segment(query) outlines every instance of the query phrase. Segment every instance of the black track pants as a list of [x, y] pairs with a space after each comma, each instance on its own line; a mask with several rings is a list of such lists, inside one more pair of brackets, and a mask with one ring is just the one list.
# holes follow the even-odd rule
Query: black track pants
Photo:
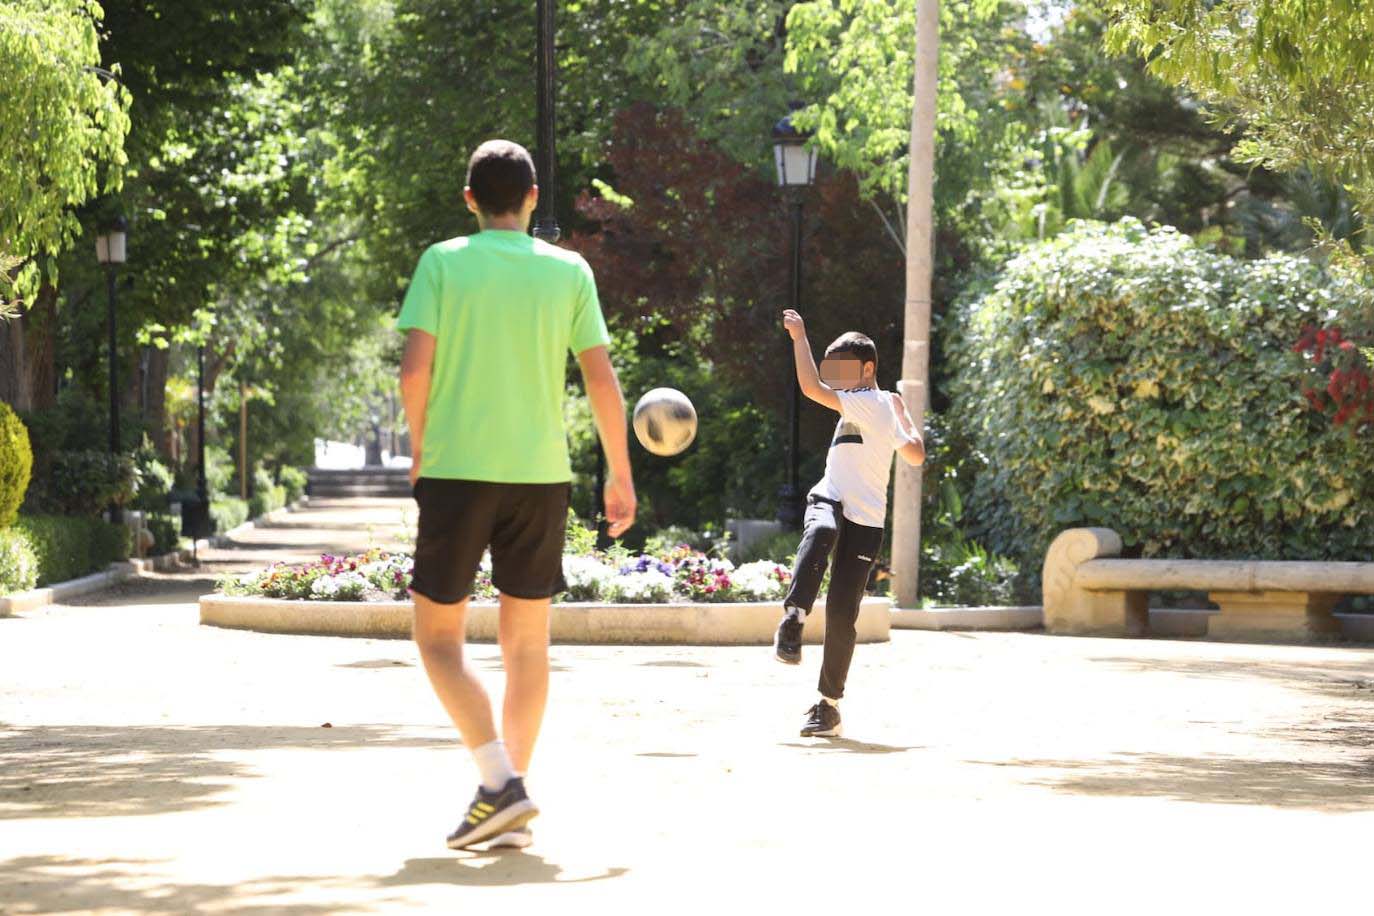
[[843, 517], [841, 503], [811, 495], [805, 515], [803, 536], [799, 548], [790, 589], [784, 601], [809, 613], [816, 599], [832, 554], [834, 558], [826, 604], [826, 629], [823, 664], [819, 682], [820, 694], [836, 701], [842, 698], [856, 640], [856, 623], [865, 589], [882, 544], [883, 529], [858, 525]]

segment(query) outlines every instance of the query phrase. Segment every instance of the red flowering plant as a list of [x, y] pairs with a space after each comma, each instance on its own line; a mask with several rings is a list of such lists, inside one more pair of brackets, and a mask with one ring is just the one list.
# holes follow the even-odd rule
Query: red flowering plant
[[1374, 362], [1374, 348], [1360, 346], [1355, 340], [1349, 339], [1341, 327], [1321, 328], [1310, 324], [1305, 326], [1292, 350], [1306, 356], [1307, 372], [1302, 384], [1303, 394], [1313, 409], [1330, 415], [1335, 426], [1349, 425], [1352, 433], [1366, 426], [1374, 427], [1374, 375], [1370, 372]]

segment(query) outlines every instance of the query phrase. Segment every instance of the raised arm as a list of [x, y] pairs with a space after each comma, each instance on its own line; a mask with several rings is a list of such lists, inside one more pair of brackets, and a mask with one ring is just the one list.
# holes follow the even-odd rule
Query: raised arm
[[891, 396], [895, 413], [902, 430], [906, 435], [908, 441], [897, 449], [898, 453], [909, 465], [920, 466], [924, 464], [926, 454], [922, 437], [916, 429], [912, 419], [901, 396], [893, 392]]
[[410, 473], [410, 480], [413, 487], [420, 472], [427, 409], [436, 344], [436, 337], [424, 331], [409, 329], [400, 369], [400, 385], [407, 424], [410, 432], [413, 461]]
[[841, 405], [837, 393], [821, 381], [817, 369], [807, 336], [803, 319], [796, 311], [789, 309], [784, 312], [784, 327], [792, 338], [796, 373], [800, 389], [810, 399], [837, 412], [841, 412]]
[[637, 503], [629, 457], [626, 409], [618, 379], [605, 346], [596, 346], [579, 353], [578, 360], [608, 465], [608, 475], [604, 493], [609, 536], [617, 539], [634, 524]]

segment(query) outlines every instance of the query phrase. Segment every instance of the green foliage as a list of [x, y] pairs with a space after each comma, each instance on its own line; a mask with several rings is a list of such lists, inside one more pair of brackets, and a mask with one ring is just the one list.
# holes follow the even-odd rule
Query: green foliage
[[308, 473], [294, 466], [282, 466], [277, 473], [278, 481], [285, 491], [285, 504], [293, 504], [304, 496], [308, 482]]
[[1063, 528], [1098, 524], [1118, 530], [1132, 550], [1145, 555], [1353, 559], [1374, 550], [1374, 451], [1309, 410], [1298, 388], [1303, 364], [1291, 348], [1304, 325], [1318, 316], [1336, 319], [1355, 297], [1349, 284], [1305, 260], [1281, 255], [1250, 263], [1198, 247], [1172, 228], [1149, 230], [1130, 218], [1110, 226], [1080, 223], [1056, 240], [1033, 247], [1009, 263], [993, 289], [966, 301], [954, 324], [964, 331], [952, 350], [956, 371], [952, 415], [964, 426], [981, 462], [967, 513], [985, 546], [1036, 569], [1051, 538]]
[[151, 553], [155, 556], [173, 552], [180, 546], [181, 538], [181, 520], [179, 516], [163, 513], [151, 513], [146, 518], [147, 528], [151, 531], [154, 537], [154, 543]]
[[0, 402], [0, 530], [12, 524], [24, 499], [30, 482], [33, 460], [28, 431], [24, 424], [7, 403]]
[[920, 589], [923, 603], [939, 607], [982, 607], [1019, 605], [1017, 583], [1020, 568], [1012, 560], [993, 555], [977, 543], [958, 537], [946, 541], [926, 543], [923, 538], [920, 572]]
[[250, 510], [248, 502], [234, 497], [212, 498], [210, 505], [210, 515], [215, 533], [225, 533], [245, 523], [250, 517]]
[[760, 560], [768, 560], [790, 567], [794, 563], [802, 534], [794, 531], [782, 531], [764, 538], [759, 539], [746, 546], [738, 546], [732, 549], [731, 558], [738, 566]]
[[34, 587], [37, 581], [39, 566], [38, 560], [26, 533], [16, 528], [0, 528], [0, 597], [10, 595], [28, 590]]
[[629, 52], [624, 59], [626, 71], [653, 88], [652, 99], [690, 112], [696, 135], [715, 141], [737, 161], [763, 166], [772, 157], [768, 131], [785, 112], [792, 98], [783, 67], [786, 31], [780, 27], [792, 3], [788, 0], [743, 0], [731, 3], [691, 0], [668, 5], [666, 20], [656, 29], [630, 36]]
[[31, 299], [44, 279], [44, 268], [52, 280], [52, 255], [58, 254], [80, 234], [75, 208], [107, 188], [118, 187], [125, 158], [123, 147], [129, 124], [130, 94], [97, 69], [102, 62], [98, 31], [102, 14], [100, 6], [90, 0], [9, 0], [0, 7], [0, 136], [6, 137], [0, 156], [0, 253], [23, 260], [0, 293], [0, 299]]
[[248, 502], [250, 518], [258, 518], [283, 507], [286, 503], [286, 489], [279, 485], [272, 484], [269, 476], [265, 485], [256, 486]]
[[1374, 199], [1374, 55], [1370, 55], [1369, 36], [1374, 33], [1374, 7], [1345, 0], [1271, 0], [1260, 5], [1250, 0], [1114, 0], [1109, 5], [1114, 21], [1107, 37], [1112, 51], [1137, 50], [1156, 74], [1224, 105], [1225, 111], [1245, 126], [1241, 157], [1281, 171], [1308, 165], [1330, 177], [1350, 182], [1366, 213]]
[[570, 508], [565, 533], [565, 554], [573, 556], [589, 556], [595, 553], [597, 549], [597, 533], [596, 529], [585, 524], [578, 518], [574, 511]]
[[[798, 75], [805, 98], [817, 100], [795, 118], [798, 125], [814, 130], [818, 147], [836, 164], [856, 173], [868, 194], [882, 193], [902, 201], [906, 198], [915, 56], [916, 0], [812, 0], [794, 5], [787, 15], [787, 70]], [[1002, 5], [995, 0], [956, 0], [940, 4], [941, 34], [936, 126], [943, 139], [968, 147], [980, 142], [980, 132], [996, 137], [982, 122], [997, 111], [987, 103], [1008, 37], [1002, 29], [1020, 13], [1020, 6]]]
[[132, 456], [139, 472], [139, 486], [137, 496], [132, 504], [133, 508], [151, 512], [164, 511], [168, 508], [170, 494], [175, 484], [173, 471], [161, 461], [157, 453], [145, 440], [144, 446]]
[[110, 564], [127, 558], [130, 550], [130, 532], [127, 526], [111, 524], [99, 519], [58, 516], [21, 516], [13, 528], [27, 538], [38, 561], [37, 585], [44, 586], [66, 581], [103, 570]]
[[[614, 358], [626, 397], [631, 406], [644, 391], [661, 386], [676, 387], [692, 399], [701, 421], [695, 443], [681, 455], [665, 458], [648, 454], [632, 438], [631, 451], [640, 508], [634, 534], [640, 535], [674, 523], [701, 530], [728, 517], [757, 517], [771, 515], [776, 505], [776, 488], [781, 482], [783, 444], [776, 419], [758, 406], [750, 392], [719, 383], [709, 359], [696, 354], [690, 346], [671, 344], [658, 354], [644, 355], [639, 352], [640, 340], [632, 333], [617, 331]], [[596, 437], [594, 424], [585, 397], [569, 397], [570, 441], [582, 504], [577, 505], [584, 517], [591, 517]], [[653, 345], [643, 347], [652, 353]]]
[[42, 486], [32, 488], [27, 505], [42, 513], [76, 516], [97, 516], [112, 505], [125, 506], [140, 492], [141, 472], [133, 456], [127, 454], [111, 455], [108, 451], [88, 450], [62, 451], [53, 455], [47, 473], [40, 482]]
[[212, 498], [219, 495], [228, 495], [235, 476], [235, 465], [227, 450], [217, 446], [206, 446], [206, 483], [208, 491]]

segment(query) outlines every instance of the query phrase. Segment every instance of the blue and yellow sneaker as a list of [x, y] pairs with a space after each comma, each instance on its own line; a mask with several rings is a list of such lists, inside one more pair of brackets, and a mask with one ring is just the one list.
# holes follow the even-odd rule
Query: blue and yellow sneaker
[[500, 791], [492, 792], [480, 787], [463, 821], [447, 840], [448, 847], [452, 849], [463, 849], [486, 841], [505, 833], [521, 828], [540, 812], [528, 797], [522, 779], [514, 776]]

